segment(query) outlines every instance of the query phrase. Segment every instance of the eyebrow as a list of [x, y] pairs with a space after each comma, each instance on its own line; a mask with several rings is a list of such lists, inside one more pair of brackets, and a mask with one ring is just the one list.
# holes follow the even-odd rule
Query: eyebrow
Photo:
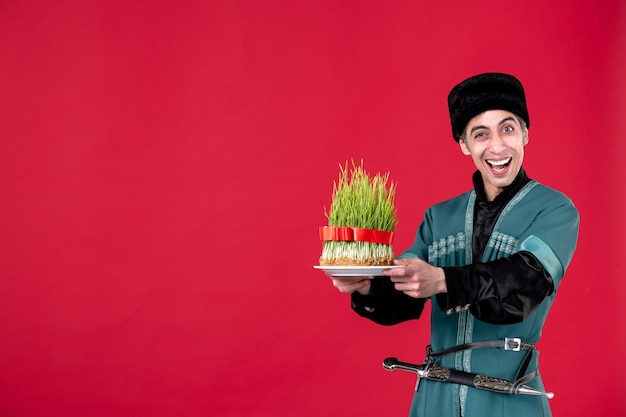
[[[515, 122], [515, 118], [512, 116], [508, 116], [504, 118], [498, 123], [498, 127], [499, 126], [509, 121], [511, 121]], [[488, 129], [488, 127], [483, 125], [479, 125], [474, 127], [470, 130], [470, 134], [471, 134], [477, 130], [484, 129]]]

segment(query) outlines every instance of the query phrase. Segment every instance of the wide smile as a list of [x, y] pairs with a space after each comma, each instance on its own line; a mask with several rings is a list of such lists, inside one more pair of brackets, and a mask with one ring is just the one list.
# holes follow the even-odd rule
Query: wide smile
[[512, 158], [510, 157], [502, 159], [490, 159], [486, 160], [487, 165], [490, 167], [491, 171], [495, 173], [496, 174], [504, 173], [508, 169], [510, 162], [511, 164]]

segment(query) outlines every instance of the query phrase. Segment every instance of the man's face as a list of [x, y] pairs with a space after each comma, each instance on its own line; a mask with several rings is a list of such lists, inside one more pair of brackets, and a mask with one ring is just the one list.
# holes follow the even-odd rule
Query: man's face
[[524, 148], [528, 141], [528, 129], [522, 127], [519, 120], [513, 113], [502, 110], [489, 110], [476, 116], [469, 121], [465, 130], [465, 139], [459, 142], [462, 152], [466, 155], [470, 155], [475, 165], [480, 172], [484, 183], [487, 199], [491, 201], [506, 187], [512, 183], [521, 169], [524, 156]]

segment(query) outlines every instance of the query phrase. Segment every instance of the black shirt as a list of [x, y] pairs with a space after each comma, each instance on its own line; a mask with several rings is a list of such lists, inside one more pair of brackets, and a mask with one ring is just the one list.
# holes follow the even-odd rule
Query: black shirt
[[530, 180], [522, 167], [520, 171], [512, 183], [507, 187], [491, 202], [487, 200], [484, 190], [484, 185], [481, 173], [477, 170], [473, 176], [473, 182], [476, 195], [476, 201], [474, 215], [473, 244], [473, 262], [480, 262], [485, 248], [488, 242], [496, 222], [502, 210], [515, 194], [523, 188]]

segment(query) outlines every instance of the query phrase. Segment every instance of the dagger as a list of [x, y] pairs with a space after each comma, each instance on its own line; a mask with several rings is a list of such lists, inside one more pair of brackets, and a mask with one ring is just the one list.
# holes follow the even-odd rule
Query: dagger
[[494, 392], [508, 394], [519, 394], [539, 396], [544, 396], [551, 400], [554, 396], [554, 393], [540, 391], [526, 385], [515, 386], [513, 382], [503, 379], [486, 376], [442, 367], [435, 364], [428, 364], [418, 365], [402, 362], [392, 356], [383, 361], [383, 368], [390, 371], [401, 370], [415, 373], [421, 378], [436, 381], [460, 384], [479, 389]]

